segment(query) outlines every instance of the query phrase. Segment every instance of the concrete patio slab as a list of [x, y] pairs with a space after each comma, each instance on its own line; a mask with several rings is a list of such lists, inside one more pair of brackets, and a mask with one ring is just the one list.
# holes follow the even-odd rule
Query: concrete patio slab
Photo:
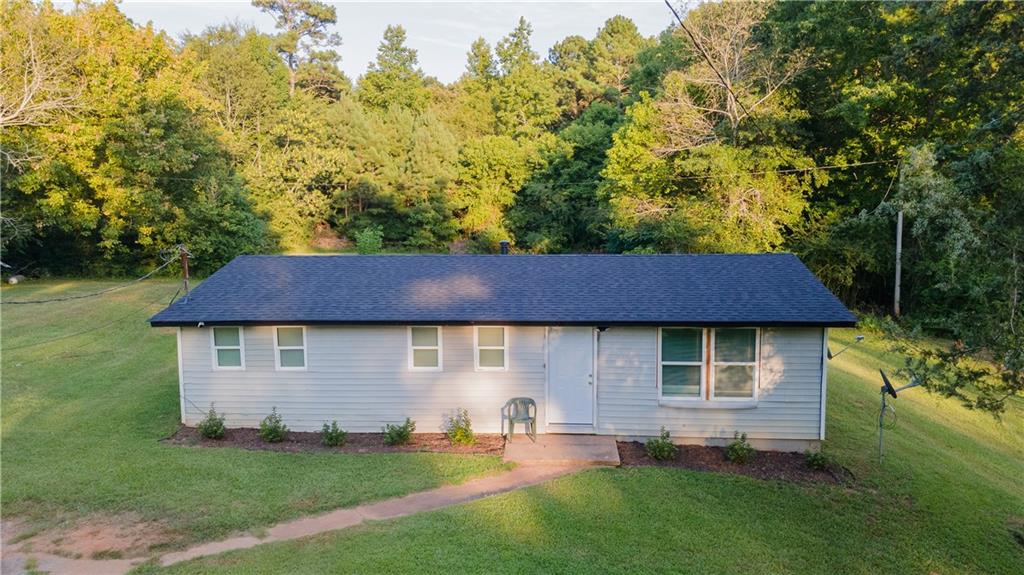
[[535, 464], [554, 465], [591, 465], [620, 466], [620, 460], [615, 437], [609, 436], [558, 434], [538, 434], [535, 443], [525, 436], [516, 436], [505, 444], [504, 460], [527, 465]]

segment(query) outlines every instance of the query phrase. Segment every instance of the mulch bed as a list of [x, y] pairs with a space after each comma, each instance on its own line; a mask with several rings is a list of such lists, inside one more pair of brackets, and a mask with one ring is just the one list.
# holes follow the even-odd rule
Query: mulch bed
[[344, 447], [325, 447], [320, 444], [320, 432], [301, 432], [289, 431], [286, 439], [278, 443], [266, 443], [259, 438], [257, 429], [249, 428], [226, 429], [223, 439], [213, 440], [201, 437], [195, 427], [181, 426], [172, 436], [164, 440], [165, 443], [201, 447], [230, 447], [254, 450], [266, 450], [290, 452], [382, 453], [403, 452], [435, 452], [469, 454], [502, 455], [505, 442], [500, 434], [477, 434], [474, 445], [453, 445], [443, 433], [414, 433], [410, 444], [399, 446], [389, 446], [384, 444], [382, 433], [349, 433]]
[[779, 480], [799, 482], [847, 483], [851, 478], [849, 472], [842, 468], [822, 470], [811, 469], [806, 464], [806, 456], [802, 453], [766, 451], [757, 451], [746, 464], [737, 464], [726, 459], [724, 447], [692, 445], [679, 445], [676, 458], [672, 460], [658, 461], [649, 456], [643, 443], [635, 441], [629, 442], [617, 441], [619, 455], [623, 466], [655, 466], [684, 468], [693, 470], [729, 473], [743, 475], [765, 480]]

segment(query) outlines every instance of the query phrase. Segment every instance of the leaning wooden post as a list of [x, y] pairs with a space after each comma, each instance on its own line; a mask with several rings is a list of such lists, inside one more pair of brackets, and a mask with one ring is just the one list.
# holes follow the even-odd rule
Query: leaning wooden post
[[184, 299], [188, 300], [189, 294], [189, 266], [188, 268], [189, 260], [188, 261], [189, 253], [184, 245], [178, 245], [181, 261], [184, 290]]

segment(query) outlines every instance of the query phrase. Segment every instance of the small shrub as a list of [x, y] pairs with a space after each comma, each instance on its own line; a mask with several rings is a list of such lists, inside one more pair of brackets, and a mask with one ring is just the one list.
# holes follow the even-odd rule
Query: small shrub
[[670, 460], [675, 458], [678, 452], [678, 447], [671, 441], [670, 434], [663, 425], [660, 433], [660, 437], [648, 439], [646, 443], [646, 451], [651, 457], [657, 460]]
[[271, 414], [269, 415], [261, 422], [258, 435], [264, 442], [271, 443], [275, 443], [283, 441], [287, 435], [288, 429], [274, 407]]
[[212, 402], [210, 409], [206, 417], [197, 425], [197, 429], [201, 437], [209, 439], [222, 439], [225, 433], [224, 416], [218, 414], [215, 410]]
[[733, 463], [744, 464], [748, 461], [755, 451], [753, 447], [747, 442], [747, 434], [736, 432], [734, 434], [734, 441], [727, 445], [725, 452], [727, 459]]
[[354, 233], [354, 237], [358, 254], [376, 254], [381, 252], [383, 248], [383, 229], [379, 226], [370, 226]]
[[383, 429], [384, 436], [384, 441], [386, 445], [403, 445], [409, 443], [413, 431], [415, 431], [415, 422], [408, 418], [406, 418], [405, 422], [401, 425], [386, 424]]
[[333, 421], [329, 426], [326, 422], [323, 425], [321, 435], [321, 444], [328, 447], [339, 447], [344, 445], [347, 440], [347, 432], [339, 427], [337, 421]]
[[451, 443], [455, 444], [468, 445], [475, 443], [475, 436], [472, 430], [472, 423], [467, 410], [463, 408], [457, 408], [454, 416], [448, 418], [446, 425], [446, 433]]
[[834, 459], [829, 455], [823, 452], [818, 452], [806, 451], [805, 453], [807, 466], [811, 469], [821, 471], [831, 468], [834, 464]]

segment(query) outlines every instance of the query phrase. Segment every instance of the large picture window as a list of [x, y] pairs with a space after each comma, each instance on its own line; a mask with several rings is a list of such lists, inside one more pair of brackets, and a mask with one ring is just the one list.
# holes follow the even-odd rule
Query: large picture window
[[695, 328], [662, 328], [660, 332], [660, 376], [662, 397], [670, 399], [700, 399], [704, 388], [705, 360], [704, 329]]
[[212, 327], [211, 334], [213, 353], [213, 363], [215, 369], [224, 370], [244, 370], [244, 351], [243, 330], [239, 327]]
[[502, 371], [507, 370], [508, 361], [507, 332], [505, 327], [493, 327], [481, 326], [475, 328], [474, 336], [475, 348], [475, 366], [477, 371]]
[[306, 370], [306, 327], [298, 326], [296, 327], [274, 327], [275, 365], [278, 370]]
[[659, 329], [658, 344], [658, 382], [661, 399], [670, 404], [677, 401], [693, 402], [694, 407], [710, 401], [749, 401], [757, 399], [760, 335], [758, 328], [702, 328], [667, 327]]
[[759, 333], [756, 328], [727, 328], [714, 330], [714, 351], [712, 399], [754, 399], [757, 386], [758, 369], [757, 371]]
[[442, 331], [440, 327], [432, 326], [411, 326], [409, 330], [409, 369], [419, 371], [441, 371], [443, 358], [442, 345]]

